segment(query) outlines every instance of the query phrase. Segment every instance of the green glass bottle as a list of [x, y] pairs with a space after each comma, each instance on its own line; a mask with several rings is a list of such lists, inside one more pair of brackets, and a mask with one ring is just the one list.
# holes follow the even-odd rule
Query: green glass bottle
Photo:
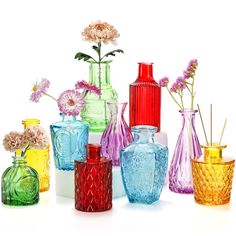
[[90, 62], [89, 71], [89, 83], [95, 85], [101, 89], [102, 96], [98, 96], [91, 93], [87, 93], [85, 99], [85, 104], [84, 109], [81, 113], [81, 118], [89, 123], [89, 127], [90, 131], [95, 132], [103, 132], [105, 129], [110, 118], [110, 113], [106, 103], [109, 101], [117, 101], [118, 96], [116, 91], [112, 87], [110, 80], [110, 61], [99, 62]]
[[37, 172], [32, 168], [26, 165], [26, 157], [19, 157], [13, 156], [13, 166], [6, 169], [2, 175], [1, 189], [2, 197], [2, 202], [7, 205], [21, 206], [28, 205], [32, 205], [38, 203], [39, 199], [39, 178]]

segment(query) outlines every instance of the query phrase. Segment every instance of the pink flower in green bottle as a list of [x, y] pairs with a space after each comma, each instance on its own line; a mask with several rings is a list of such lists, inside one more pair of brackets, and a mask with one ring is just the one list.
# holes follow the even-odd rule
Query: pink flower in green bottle
[[75, 88], [78, 90], [82, 89], [86, 92], [94, 93], [95, 94], [100, 96], [101, 95], [101, 91], [96, 85], [90, 84], [83, 80], [82, 81], [78, 81], [75, 85]]

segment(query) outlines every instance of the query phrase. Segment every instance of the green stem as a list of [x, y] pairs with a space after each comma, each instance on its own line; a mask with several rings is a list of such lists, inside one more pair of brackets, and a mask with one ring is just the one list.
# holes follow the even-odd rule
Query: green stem
[[183, 91], [180, 91], [182, 92], [178, 95], [180, 95], [181, 103], [181, 104], [184, 110], [183, 96]]
[[28, 144], [25, 149], [26, 150], [22, 151], [21, 156], [23, 157], [30, 148], [30, 145]]
[[47, 93], [45, 93], [43, 94], [51, 98], [57, 102], [57, 99], [51, 95]]
[[176, 99], [173, 95], [168, 87], [167, 88], [166, 86], [167, 90], [175, 102], [179, 107], [182, 111], [183, 109], [183, 108]]
[[[101, 54], [101, 42], [99, 42], [98, 45], [98, 51], [99, 61], [98, 60], [99, 67], [99, 88], [101, 92], [101, 59], [102, 61]], [[99, 95], [99, 99], [101, 99], [101, 95]]]
[[192, 77], [192, 81], [191, 94], [191, 110], [193, 110], [194, 102], [194, 96], [195, 98], [194, 89], [194, 77]]

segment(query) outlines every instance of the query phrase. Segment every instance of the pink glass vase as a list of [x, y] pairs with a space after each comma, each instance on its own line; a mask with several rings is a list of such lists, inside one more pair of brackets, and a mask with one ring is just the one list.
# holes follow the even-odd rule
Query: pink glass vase
[[198, 159], [202, 154], [201, 148], [199, 142], [196, 132], [195, 127], [195, 115], [197, 111], [195, 109], [194, 111], [185, 109], [185, 110], [180, 111], [183, 119], [183, 126], [178, 138], [176, 146], [170, 167], [169, 174], [169, 189], [174, 192], [179, 193], [193, 193], [193, 187], [192, 172], [191, 159]]
[[107, 102], [110, 112], [110, 119], [109, 123], [104, 132], [101, 139], [102, 150], [101, 152], [103, 156], [107, 157], [112, 159], [112, 163], [115, 167], [120, 165], [120, 150], [125, 147], [129, 145], [133, 140], [133, 138], [130, 127], [127, 124], [124, 118], [124, 114], [126, 106], [127, 106], [127, 102], [120, 103], [118, 102]]

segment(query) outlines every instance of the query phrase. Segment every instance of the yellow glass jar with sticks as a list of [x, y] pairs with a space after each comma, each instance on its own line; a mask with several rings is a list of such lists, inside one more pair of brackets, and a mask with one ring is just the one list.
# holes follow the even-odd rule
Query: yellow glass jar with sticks
[[[27, 161], [27, 165], [33, 168], [38, 172], [40, 185], [40, 192], [48, 191], [50, 186], [50, 164], [49, 166], [50, 158], [50, 146], [48, 145], [45, 149], [41, 150], [37, 149], [28, 149], [26, 157]], [[41, 122], [37, 119], [26, 119], [22, 121], [23, 126], [24, 124], [24, 129], [25, 129], [29, 126], [39, 125], [40, 123]]]
[[[207, 205], [219, 205], [226, 204], [230, 201], [232, 185], [234, 172], [235, 160], [231, 158], [223, 158], [223, 149], [227, 147], [227, 145], [222, 145], [221, 143], [224, 131], [226, 124], [226, 120], [223, 128], [220, 140], [218, 143], [212, 143], [212, 131], [210, 137], [210, 142], [208, 142], [200, 110], [198, 106], [200, 116], [202, 123], [205, 136], [207, 144], [201, 146], [204, 150], [204, 156], [198, 159], [192, 160], [192, 171], [193, 177], [194, 195], [195, 201], [200, 204]], [[212, 107], [211, 110], [211, 120], [210, 124], [212, 130]]]

